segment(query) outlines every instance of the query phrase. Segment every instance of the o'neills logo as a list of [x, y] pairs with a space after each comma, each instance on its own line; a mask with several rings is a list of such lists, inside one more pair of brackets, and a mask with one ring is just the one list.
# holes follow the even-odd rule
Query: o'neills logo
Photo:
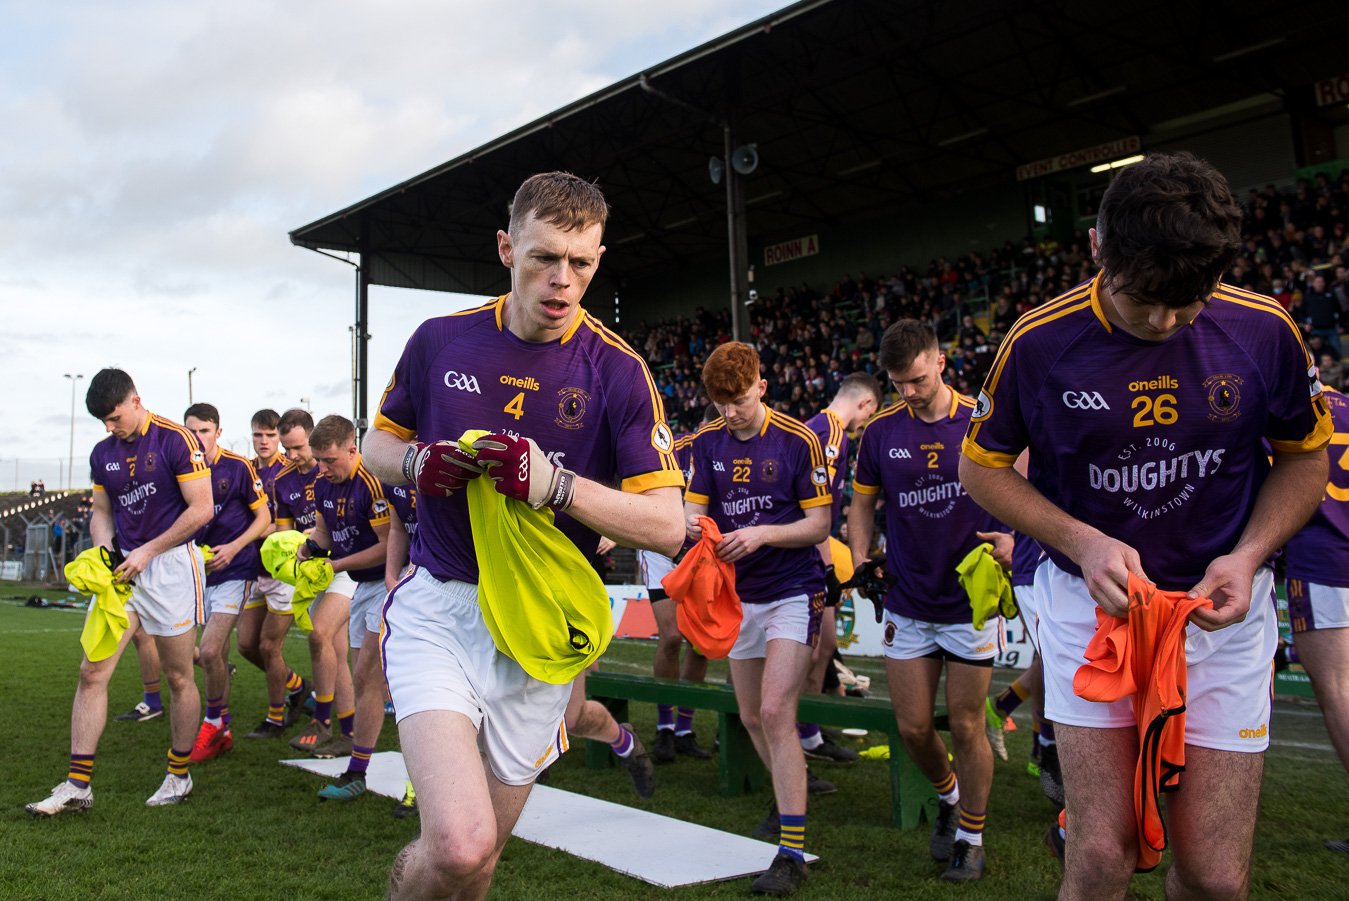
[[1266, 724], [1261, 724], [1257, 729], [1241, 729], [1238, 734], [1240, 739], [1258, 739], [1265, 738], [1269, 732]]
[[1179, 383], [1175, 378], [1169, 375], [1163, 375], [1148, 381], [1134, 381], [1129, 384], [1127, 390], [1132, 392], [1160, 390], [1175, 390], [1179, 388]]
[[539, 382], [533, 377], [527, 377], [523, 378], [507, 375], [502, 375], [499, 380], [501, 384], [528, 390], [536, 391], [540, 389]]

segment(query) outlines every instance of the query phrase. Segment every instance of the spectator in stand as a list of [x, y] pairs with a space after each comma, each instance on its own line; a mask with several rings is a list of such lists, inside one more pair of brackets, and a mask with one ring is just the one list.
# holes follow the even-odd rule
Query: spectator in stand
[[1337, 359], [1343, 356], [1340, 341], [1341, 310], [1339, 298], [1327, 288], [1325, 277], [1318, 273], [1311, 280], [1308, 290], [1304, 291], [1302, 301], [1302, 321], [1306, 332], [1310, 335], [1322, 337]]

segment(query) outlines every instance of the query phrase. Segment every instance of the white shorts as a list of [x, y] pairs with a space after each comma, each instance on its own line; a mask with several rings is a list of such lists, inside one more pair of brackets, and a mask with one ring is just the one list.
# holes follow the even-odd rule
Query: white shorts
[[381, 650], [385, 676], [399, 720], [425, 711], [451, 711], [467, 717], [478, 731], [478, 743], [497, 779], [509, 785], [527, 785], [568, 748], [564, 717], [572, 685], [554, 685], [531, 678], [517, 663], [497, 650], [480, 612], [475, 585], [457, 581], [442, 582], [420, 569], [389, 592], [382, 608]]
[[242, 611], [253, 590], [253, 580], [231, 580], [214, 586], [208, 585], [205, 590], [205, 603], [207, 619], [217, 612], [237, 617]]
[[[1185, 744], [1218, 750], [1240, 752], [1262, 752], [1268, 747], [1273, 659], [1278, 636], [1271, 570], [1263, 567], [1255, 574], [1248, 617], [1242, 622], [1214, 632], [1206, 632], [1191, 623], [1186, 632], [1187, 673]], [[1083, 580], [1047, 561], [1038, 568], [1034, 587], [1044, 674], [1046, 718], [1071, 726], [1102, 728], [1132, 727], [1137, 725], [1130, 698], [1108, 703], [1087, 701], [1073, 694], [1075, 671], [1085, 662], [1084, 650], [1097, 629], [1096, 609]]]
[[818, 640], [823, 609], [824, 592], [809, 596], [802, 594], [766, 603], [748, 603], [742, 605], [743, 616], [738, 637], [729, 654], [730, 659], [757, 659], [766, 657], [768, 640], [787, 639], [814, 648]]
[[649, 590], [664, 590], [661, 579], [675, 568], [674, 560], [651, 550], [638, 549], [636, 555], [643, 583]]
[[187, 632], [205, 621], [204, 596], [205, 573], [203, 561], [195, 543], [187, 542], [164, 552], [153, 558], [142, 572], [135, 578], [131, 595], [125, 607], [136, 612], [146, 632], [151, 635], [169, 637]]
[[356, 589], [352, 598], [349, 623], [349, 646], [355, 650], [362, 647], [366, 633], [370, 632], [378, 635], [381, 627], [381, 609], [386, 593], [384, 581], [381, 579], [376, 581], [356, 582]]
[[936, 624], [900, 615], [888, 609], [884, 612], [882, 641], [885, 655], [888, 659], [909, 660], [926, 657], [939, 650], [948, 655], [970, 661], [992, 661], [998, 650], [998, 635], [1002, 625], [1001, 617], [991, 616], [982, 630], [976, 631], [971, 623]]
[[1037, 619], [1034, 603], [1034, 584], [1021, 586], [1013, 586], [1014, 597], [1018, 607], [1020, 616], [1032, 643], [1038, 654]]
[[292, 614], [292, 599], [294, 591], [293, 587], [269, 575], [261, 575], [255, 580], [252, 594], [245, 605], [245, 610], [265, 605], [269, 611], [282, 615]]
[[1290, 624], [1294, 634], [1323, 629], [1349, 628], [1349, 588], [1318, 584], [1299, 579], [1287, 579], [1287, 598]]

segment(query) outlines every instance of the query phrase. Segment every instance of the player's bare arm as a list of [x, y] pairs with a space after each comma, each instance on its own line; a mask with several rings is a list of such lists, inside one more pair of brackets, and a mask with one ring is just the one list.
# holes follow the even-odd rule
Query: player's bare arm
[[642, 493], [623, 492], [578, 476], [576, 483], [576, 493], [568, 514], [598, 532], [625, 546], [653, 550], [668, 556], [677, 554], [684, 539], [684, 529], [681, 520], [681, 490], [672, 486], [654, 488]]
[[1202, 580], [1189, 592], [1192, 597], [1208, 596], [1214, 601], [1214, 609], [1199, 609], [1192, 616], [1190, 621], [1209, 632], [1242, 621], [1251, 607], [1250, 591], [1255, 572], [1311, 518], [1321, 500], [1329, 472], [1328, 456], [1324, 450], [1307, 453], [1276, 452], [1273, 456], [1273, 467], [1258, 493], [1251, 517], [1233, 552], [1209, 563]]
[[857, 490], [854, 494], [848, 518], [849, 533], [848, 542], [854, 567], [859, 566], [870, 559], [870, 550], [874, 534], [875, 514], [880, 494], [867, 494]]
[[809, 547], [818, 544], [829, 533], [831, 507], [826, 504], [805, 509], [803, 519], [790, 523], [749, 526], [726, 534], [717, 549], [719, 559], [728, 562], [733, 562], [753, 553], [766, 545], [785, 548]]
[[1128, 614], [1127, 579], [1130, 572], [1146, 579], [1137, 550], [1112, 538], [1069, 515], [1051, 502], [1024, 477], [1009, 467], [987, 467], [963, 455], [959, 465], [959, 475], [962, 485], [978, 504], [1003, 523], [1067, 554], [1081, 569], [1093, 600], [1109, 614], [1122, 617]]
[[395, 515], [390, 517], [387, 542], [387, 550], [385, 566], [385, 584], [387, 589], [391, 590], [396, 586], [409, 559], [410, 540], [406, 529], [399, 517]]
[[161, 553], [188, 540], [213, 518], [213, 500], [210, 479], [200, 478], [180, 483], [180, 489], [187, 507], [164, 532], [127, 554], [125, 560], [116, 570], [119, 580], [129, 582], [142, 572], [152, 559]]
[[90, 522], [90, 536], [94, 545], [112, 549], [115, 533], [115, 529], [110, 501], [106, 491], [99, 490], [93, 492], [92, 508]]
[[205, 567], [208, 572], [214, 572], [227, 566], [242, 549], [251, 543], [264, 537], [273, 530], [271, 514], [267, 505], [263, 503], [254, 512], [254, 517], [249, 527], [234, 540], [214, 549], [212, 559], [207, 561]]

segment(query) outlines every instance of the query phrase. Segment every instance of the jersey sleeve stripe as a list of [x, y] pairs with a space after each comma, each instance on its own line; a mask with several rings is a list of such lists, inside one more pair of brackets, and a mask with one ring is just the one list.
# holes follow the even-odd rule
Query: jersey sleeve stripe
[[622, 491], [630, 493], [641, 493], [655, 488], [666, 487], [683, 487], [683, 477], [680, 471], [661, 470], [630, 477], [622, 480], [620, 487]]
[[832, 495], [826, 494], [812, 498], [799, 501], [798, 504], [802, 510], [827, 505], [832, 503]]
[[381, 412], [378, 412], [374, 420], [374, 428], [393, 434], [403, 441], [411, 441], [416, 435], [415, 431], [407, 428], [398, 424]]
[[853, 492], [864, 495], [875, 495], [880, 493], [881, 489], [879, 486], [873, 486], [867, 485], [856, 480], [853, 481]]
[[[629, 356], [638, 366], [644, 377], [652, 403], [655, 419], [651, 424], [653, 428], [659, 423], [666, 421], [666, 417], [662, 399], [651, 372], [643, 359], [621, 338], [611, 332], [588, 313], [584, 313], [584, 324], [603, 341]], [[672, 451], [657, 451], [664, 470], [678, 470], [678, 463]]]
[[989, 451], [979, 446], [971, 434], [962, 441], [962, 453], [979, 464], [989, 468], [1007, 468], [1012, 467], [1018, 455]]
[[1214, 294], [1214, 298], [1253, 309], [1262, 311], [1282, 319], [1294, 334], [1302, 341], [1302, 333], [1286, 310], [1275, 301], [1262, 298], [1258, 299], [1238, 297], [1234, 294], [1230, 296], [1221, 291]]
[[685, 492], [685, 500], [692, 503], [704, 505], [710, 505], [710, 500], [709, 496], [702, 494], [693, 492], [691, 490]]

